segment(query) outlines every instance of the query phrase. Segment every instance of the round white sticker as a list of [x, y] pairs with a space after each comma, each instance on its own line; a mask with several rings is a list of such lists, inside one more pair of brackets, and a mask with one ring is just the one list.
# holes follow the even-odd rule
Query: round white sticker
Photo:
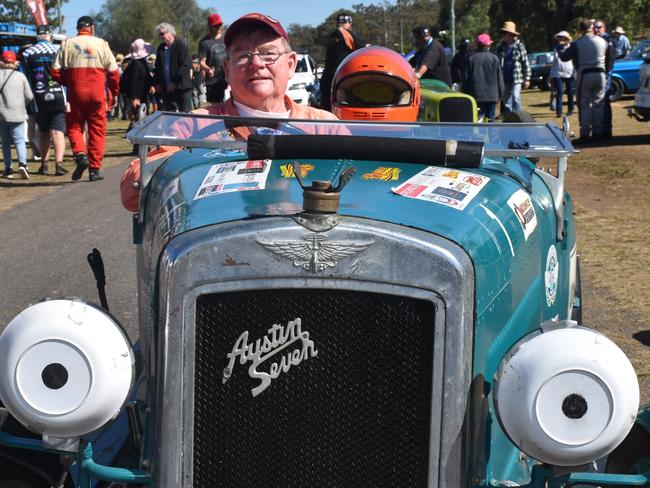
[[546, 302], [549, 307], [553, 305], [556, 299], [559, 273], [559, 266], [557, 252], [555, 246], [551, 245], [548, 251], [546, 261], [545, 274], [544, 272]]

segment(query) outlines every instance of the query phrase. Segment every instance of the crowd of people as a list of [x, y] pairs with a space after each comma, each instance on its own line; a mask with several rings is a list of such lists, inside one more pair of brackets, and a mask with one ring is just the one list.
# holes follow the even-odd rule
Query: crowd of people
[[[323, 117], [332, 110], [330, 99], [334, 75], [341, 62], [351, 53], [367, 46], [352, 30], [352, 17], [347, 13], [338, 15], [336, 28], [327, 39], [325, 66], [320, 82], [322, 112], [306, 112], [285, 96], [286, 85], [295, 68], [296, 54], [290, 48], [288, 35], [276, 19], [256, 13], [240, 17], [225, 31], [222, 17], [214, 12], [207, 19], [207, 33], [199, 42], [198, 53], [192, 56], [188, 47], [178, 36], [173, 25], [165, 22], [156, 25], [155, 32], [161, 41], [157, 49], [142, 39], [134, 39], [128, 55], [114, 55], [107, 42], [95, 35], [93, 18], [85, 15], [77, 20], [77, 35], [65, 41], [60, 48], [52, 43], [52, 33], [48, 25], [38, 26], [36, 44], [23, 50], [19, 58], [13, 51], [3, 51], [0, 66], [0, 129], [4, 162], [3, 177], [13, 178], [11, 144], [15, 144], [18, 161], [17, 174], [23, 178], [29, 178], [24, 122], [28, 123], [27, 136], [36, 159], [41, 161], [37, 174], [49, 174], [50, 145], [54, 146], [54, 175], [63, 176], [68, 172], [63, 165], [66, 134], [69, 140], [75, 164], [71, 180], [79, 180], [87, 169], [90, 182], [104, 179], [101, 171], [105, 148], [107, 119], [120, 116], [133, 122], [158, 109], [189, 112], [209, 103], [208, 113], [255, 116], [273, 116]], [[416, 50], [410, 61], [415, 77], [436, 79], [450, 86], [457, 84], [459, 89], [473, 96], [482, 115], [488, 121], [496, 120], [499, 106], [501, 115], [521, 110], [521, 91], [530, 85], [531, 69], [525, 46], [514, 22], [506, 21], [499, 31], [501, 42], [495, 47], [491, 36], [484, 32], [476, 37], [474, 45], [467, 39], [462, 41], [454, 58], [448, 60], [447, 50], [426, 27], [417, 27], [413, 32]], [[620, 26], [609, 37], [601, 20], [583, 20], [580, 24], [581, 35], [575, 42], [566, 30], [556, 33], [551, 76], [557, 117], [563, 116], [565, 93], [567, 115], [571, 115], [576, 105], [579, 113], [580, 137], [576, 143], [608, 139], [612, 133], [608, 92], [609, 76], [614, 59], [626, 56], [631, 44]], [[287, 73], [275, 80], [280, 58], [288, 62]], [[273, 98], [264, 93], [266, 76], [270, 81]], [[240, 74], [250, 72], [256, 79], [241, 79]], [[265, 42], [274, 34], [280, 43]]]

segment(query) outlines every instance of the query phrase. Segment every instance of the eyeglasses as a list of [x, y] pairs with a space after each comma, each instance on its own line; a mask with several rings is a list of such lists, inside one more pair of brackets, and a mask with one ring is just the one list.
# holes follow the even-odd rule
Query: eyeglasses
[[600, 29], [599, 30], [604, 28], [604, 25], [594, 25], [595, 30], [596, 29]]
[[158, 32], [158, 36], [161, 37], [162, 37], [166, 34], [166, 30], [165, 32]]
[[239, 51], [233, 53], [230, 57], [236, 66], [244, 66], [250, 64], [255, 56], [259, 57], [262, 63], [267, 64], [272, 64], [276, 62], [281, 55], [289, 53], [291, 51], [283, 52], [276, 49], [270, 49], [263, 52]]

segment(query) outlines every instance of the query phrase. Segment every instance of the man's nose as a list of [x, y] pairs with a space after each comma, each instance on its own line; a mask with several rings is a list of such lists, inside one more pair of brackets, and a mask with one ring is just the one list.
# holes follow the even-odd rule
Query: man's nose
[[259, 53], [252, 53], [252, 55], [249, 62], [251, 66], [253, 66], [257, 68], [262, 68], [266, 66], [266, 63], [263, 62]]

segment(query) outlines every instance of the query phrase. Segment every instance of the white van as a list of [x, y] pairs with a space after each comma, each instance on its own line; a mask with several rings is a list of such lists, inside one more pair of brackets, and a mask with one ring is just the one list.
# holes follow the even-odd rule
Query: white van
[[298, 60], [296, 70], [289, 83], [287, 94], [295, 102], [299, 104], [307, 105], [309, 98], [309, 91], [306, 89], [314, 84], [316, 77], [315, 72], [316, 68], [316, 64], [313, 58], [307, 54], [298, 54]]

